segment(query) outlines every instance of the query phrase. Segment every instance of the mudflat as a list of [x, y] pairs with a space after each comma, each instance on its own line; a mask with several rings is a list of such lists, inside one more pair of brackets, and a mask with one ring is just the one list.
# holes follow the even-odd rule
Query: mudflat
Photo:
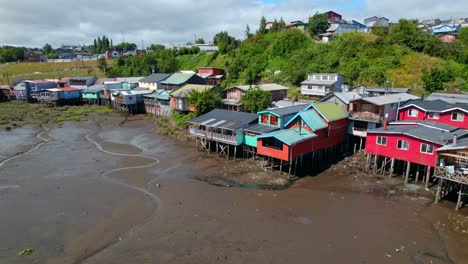
[[1, 132], [3, 142], [0, 146], [0, 263], [468, 263], [468, 241], [467, 208], [455, 213], [450, 202], [434, 205], [429, 195], [425, 196], [388, 192], [378, 182], [352, 177], [343, 170], [339, 173], [331, 170], [314, 177], [304, 177], [285, 190], [219, 187], [197, 180], [216, 177], [228, 178], [235, 168], [246, 168], [244, 161], [228, 161], [198, 152], [193, 144], [180, 142], [154, 134], [153, 121], [137, 118], [122, 123], [122, 118], [114, 114], [103, 117], [96, 117], [85, 122], [69, 122], [44, 128], [30, 126]]

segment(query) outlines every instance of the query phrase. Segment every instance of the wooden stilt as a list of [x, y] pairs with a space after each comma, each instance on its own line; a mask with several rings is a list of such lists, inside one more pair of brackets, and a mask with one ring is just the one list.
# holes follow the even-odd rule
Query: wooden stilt
[[294, 175], [296, 176], [297, 174], [297, 167], [298, 159], [296, 156], [295, 161]]
[[444, 179], [440, 178], [438, 184], [438, 186], [436, 194], [435, 203], [438, 203], [439, 202], [441, 198], [441, 194], [443, 182], [443, 180]]
[[463, 184], [459, 184], [461, 185], [460, 188], [459, 192], [458, 193], [458, 198], [456, 206], [456, 210], [458, 211], [462, 206], [462, 194], [464, 189], [464, 185]]
[[362, 148], [363, 141], [362, 137], [360, 137], [360, 141], [359, 150], [363, 149]]
[[417, 166], [417, 167], [415, 179], [415, 184], [417, 184], [419, 179], [420, 167], [419, 163]]
[[228, 143], [227, 148], [227, 155], [226, 156], [227, 160], [229, 160], [230, 150], [230, 146]]
[[429, 190], [429, 183], [431, 172], [431, 167], [429, 166], [427, 166], [427, 169], [425, 183], [425, 189], [428, 190]]
[[392, 178], [394, 170], [394, 166], [395, 160], [396, 159], [392, 158], [391, 161], [390, 169], [389, 178]]
[[386, 158], [385, 156], [384, 161], [382, 168], [382, 175], [385, 176], [385, 172], [387, 163], [387, 156]]
[[404, 183], [407, 184], [408, 182], [411, 165], [411, 161], [410, 163], [408, 160], [407, 165], [405, 177]]
[[280, 172], [282, 175], [282, 172], [283, 160], [280, 160]]
[[378, 155], [375, 155], [374, 157], [373, 172], [375, 175], [377, 168], [377, 161]]
[[237, 146], [235, 146], [234, 151], [234, 162], [236, 160], [237, 152]]
[[288, 176], [292, 175], [291, 174], [292, 166], [292, 160], [290, 160], [289, 165], [289, 171]]

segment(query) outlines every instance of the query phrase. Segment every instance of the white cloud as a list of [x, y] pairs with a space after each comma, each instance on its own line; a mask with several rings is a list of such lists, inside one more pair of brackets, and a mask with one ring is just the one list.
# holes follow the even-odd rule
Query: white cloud
[[23, 0], [19, 1], [9, 0], [0, 0], [4, 2], [0, 11], [0, 44], [21, 45], [40, 47], [49, 42], [54, 47], [65, 44], [91, 43], [94, 38], [105, 35], [113, 39], [116, 44], [122, 40], [122, 31], [126, 41], [134, 42], [141, 46], [142, 39], [147, 46], [151, 43], [161, 43], [168, 44], [192, 41], [195, 35], [210, 41], [214, 34], [223, 30], [236, 37], [243, 38], [246, 25], [250, 25], [251, 31], [255, 31], [262, 15], [270, 19], [283, 17], [286, 21], [297, 20], [305, 20], [316, 12], [334, 10], [342, 14], [344, 18], [360, 20], [371, 15], [380, 15], [389, 17], [394, 21], [401, 17], [419, 18], [461, 16], [457, 13], [468, 9], [468, 1], [464, 0], [451, 1], [450, 5], [436, 0], [409, 0], [396, 4], [394, 0], [315, 0], [203, 0], [199, 1], [189, 0], [140, 0], [135, 2], [119, 0], [81, 0], [77, 1], [51, 0]]

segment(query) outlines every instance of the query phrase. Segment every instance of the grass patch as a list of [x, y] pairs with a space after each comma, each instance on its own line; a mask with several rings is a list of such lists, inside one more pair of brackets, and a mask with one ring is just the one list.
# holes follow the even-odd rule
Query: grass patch
[[57, 123], [68, 121], [83, 121], [87, 120], [89, 115], [96, 114], [105, 114], [110, 113], [113, 111], [105, 106], [91, 105], [72, 106], [54, 107], [50, 107], [40, 104], [21, 103], [13, 102], [6, 102], [4, 103], [0, 103], [0, 127], [12, 127], [33, 124]]
[[186, 121], [194, 116], [190, 114], [186, 115], [177, 113], [175, 113], [170, 117], [156, 117], [156, 132], [161, 135], [170, 136], [176, 138], [180, 140], [186, 141], [191, 140], [187, 133], [187, 127]]

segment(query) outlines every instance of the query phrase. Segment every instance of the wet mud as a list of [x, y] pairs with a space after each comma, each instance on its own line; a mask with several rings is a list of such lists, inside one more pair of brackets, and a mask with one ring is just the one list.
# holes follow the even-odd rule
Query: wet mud
[[[467, 208], [455, 213], [450, 202], [432, 205], [430, 195], [408, 194], [382, 180], [363, 177], [340, 164], [315, 177], [305, 177], [290, 185], [262, 185], [258, 182], [239, 184], [235, 177], [248, 179], [251, 165], [240, 161], [227, 161], [198, 152], [194, 146], [156, 135], [151, 120], [125, 120], [118, 116], [113, 115], [82, 123], [71, 122], [45, 130], [31, 127], [25, 130], [28, 136], [17, 136], [8, 132], [9, 145], [0, 145], [0, 218], [0, 263], [286, 263], [468, 263]], [[33, 249], [31, 256], [17, 255], [24, 249]], [[267, 172], [252, 169], [258, 174]]]

